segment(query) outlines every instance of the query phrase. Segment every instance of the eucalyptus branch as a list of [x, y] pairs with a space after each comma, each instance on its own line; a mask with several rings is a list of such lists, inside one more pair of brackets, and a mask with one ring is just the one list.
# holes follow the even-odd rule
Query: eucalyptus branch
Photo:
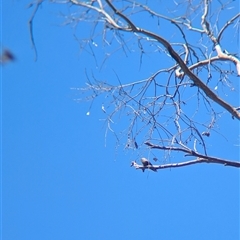
[[135, 169], [139, 169], [143, 171], [143, 172], [148, 169], [149, 169], [156, 172], [160, 169], [173, 168], [183, 167], [195, 164], [206, 163], [210, 163], [221, 164], [225, 166], [240, 168], [240, 162], [227, 160], [211, 159], [202, 158], [198, 158], [193, 160], [176, 163], [165, 164], [159, 165], [152, 165], [144, 166], [140, 164], [139, 165], [136, 161], [132, 161], [131, 163], [131, 167], [135, 167]]
[[[205, 84], [190, 70], [181, 58], [172, 47], [170, 43], [162, 37], [158, 35], [147, 30], [136, 27], [126, 16], [117, 10], [109, 0], [105, 0], [116, 14], [123, 18], [130, 26], [131, 27], [127, 29], [129, 30], [130, 28], [133, 32], [137, 32], [150, 37], [156, 40], [164, 46], [172, 57], [180, 66], [185, 74], [193, 81], [195, 85], [201, 89], [208, 97], [218, 104], [224, 108], [233, 116], [240, 120], [240, 113], [234, 108], [229, 104], [219, 97]], [[207, 0], [204, 1], [208, 2]]]
[[[162, 146], [153, 144], [149, 142], [145, 142], [146, 145], [152, 149], [166, 150], [169, 151], [180, 151], [186, 153], [185, 156], [193, 156], [199, 158], [196, 160], [200, 160], [200, 162], [215, 163], [223, 164], [225, 165], [237, 167], [240, 167], [240, 162], [236, 161], [233, 161], [219, 158], [205, 155], [199, 153], [193, 150], [183, 147], [175, 147], [169, 146], [171, 147], [166, 146]], [[199, 162], [195, 162], [193, 163], [197, 163]]]
[[204, 0], [204, 12], [202, 16], [202, 21], [201, 23], [203, 28], [205, 32], [209, 37], [212, 41], [214, 45], [218, 55], [219, 59], [225, 60], [229, 60], [235, 63], [238, 75], [239, 77], [240, 75], [240, 60], [234, 56], [223, 53], [219, 43], [220, 38], [224, 30], [236, 19], [240, 16], [240, 14], [238, 14], [231, 19], [231, 20], [227, 22], [221, 30], [218, 37], [217, 38], [213, 35], [213, 31], [211, 29], [210, 25], [207, 20], [207, 18], [209, 7], [209, 0]]
[[226, 23], [222, 28], [219, 33], [217, 38], [217, 42], [220, 43], [220, 40], [223, 33], [227, 28], [227, 27], [233, 23], [236, 19], [240, 17], [240, 13], [239, 13], [236, 15], [228, 21]]
[[[70, 3], [70, 17], [68, 12], [67, 23], [72, 22], [78, 24], [81, 20], [92, 24], [92, 30], [89, 37], [85, 39], [85, 31], [76, 31], [75, 37], [80, 43], [80, 47], [92, 55], [97, 66], [100, 55], [96, 54], [92, 46], [99, 47], [97, 51], [103, 51], [104, 57], [101, 66], [98, 70], [102, 70], [102, 66], [111, 58], [115, 60], [113, 55], [120, 50], [127, 56], [132, 53], [140, 55], [140, 70], [142, 71], [143, 61], [153, 60], [157, 63], [145, 72], [146, 76], [137, 79], [131, 74], [127, 75], [127, 81], [121, 81], [116, 72], [120, 62], [114, 65], [114, 72], [118, 82], [96, 79], [95, 71], [89, 79], [86, 73], [87, 81], [85, 87], [77, 88], [82, 95], [77, 101], [91, 101], [90, 110], [93, 104], [100, 105], [94, 101], [98, 96], [102, 101], [101, 109], [105, 116], [106, 128], [105, 137], [109, 131], [114, 134], [119, 144], [118, 131], [126, 137], [126, 148], [136, 148], [142, 147], [146, 149], [152, 154], [151, 149], [158, 149], [163, 151], [166, 159], [173, 152], [186, 156], [192, 156], [194, 160], [171, 164], [157, 165], [147, 164], [147, 159], [142, 165], [133, 160], [132, 166], [142, 170], [149, 169], [153, 171], [164, 168], [180, 167], [200, 163], [216, 163], [228, 166], [239, 167], [240, 163], [207, 155], [208, 142], [204, 136], [210, 136], [210, 132], [214, 131], [219, 133], [217, 128], [218, 124], [217, 118], [221, 118], [224, 111], [219, 110], [218, 105], [231, 114], [233, 118], [240, 120], [240, 108], [227, 102], [223, 98], [231, 99], [236, 102], [236, 98], [228, 97], [237, 86], [233, 85], [229, 75], [236, 76], [230, 64], [221, 64], [221, 61], [230, 61], [235, 64], [238, 76], [240, 76], [240, 60], [222, 48], [219, 43], [224, 32], [240, 15], [239, 13], [226, 22], [218, 34], [213, 35], [219, 24], [221, 11], [231, 9], [226, 8], [227, 4], [216, 10], [211, 8], [212, 0], [202, 0], [198, 2], [186, 1], [181, 1], [182, 6], [186, 7], [187, 12], [175, 8], [171, 12], [172, 5], [166, 10], [169, 16], [155, 12], [146, 5], [130, 0], [119, 1], [107, 0], [65, 0], [61, 1], [53, 0], [51, 2], [66, 4]], [[146, 28], [141, 28], [134, 19], [138, 13], [137, 20], [141, 21], [140, 17], [151, 16], [155, 25], [156, 17], [158, 22], [157, 30], [150, 31], [150, 26]], [[30, 39], [37, 58], [37, 53], [33, 35], [33, 20], [43, 0], [37, 0], [34, 4], [35, 8], [29, 21]], [[161, 27], [162, 21], [170, 27], [173, 31], [164, 31]], [[119, 119], [123, 114], [127, 121], [116, 126]], [[126, 69], [134, 70], [135, 66], [126, 66]], [[218, 91], [217, 86], [222, 86], [223, 92]], [[192, 27], [199, 21], [199, 28]], [[156, 145], [146, 140], [151, 139]], [[209, 48], [213, 43], [214, 49]], [[197, 35], [197, 42], [193, 35]], [[164, 53], [166, 58], [161, 58]], [[169, 67], [169, 58], [171, 62]]]
[[[209, 64], [210, 63], [212, 63], [218, 61], [226, 61], [226, 59], [224, 58], [220, 58], [219, 56], [215, 56], [213, 57], [212, 57], [208, 59], [203, 60], [193, 64], [194, 65], [192, 65], [188, 67], [191, 71], [195, 69]], [[176, 75], [178, 78], [182, 78], [184, 74], [185, 73], [181, 72], [181, 68], [178, 68], [176, 71]], [[228, 59], [229, 61], [229, 58]]]
[[234, 56], [230, 54], [223, 53], [223, 52], [219, 44], [218, 43], [215, 47], [216, 50], [218, 54], [219, 59], [232, 61], [236, 66], [237, 72], [239, 77], [240, 75], [240, 60]]
[[191, 21], [185, 18], [181, 18], [188, 22], [181, 21], [177, 19], [174, 19], [158, 13], [154, 11], [147, 6], [140, 3], [134, 3], [135, 5], [140, 7], [151, 14], [153, 16], [157, 16], [155, 17], [161, 18], [172, 23], [178, 24], [182, 25], [186, 27], [190, 30], [200, 33], [204, 33], [204, 30], [196, 28], [191, 25]]
[[215, 38], [211, 29], [211, 27], [208, 21], [207, 20], [208, 13], [209, 9], [209, 2], [211, 1], [207, 0], [204, 0], [204, 12], [202, 16], [202, 19], [201, 24], [204, 31], [209, 37], [212, 41], [214, 44], [215, 46], [218, 43], [216, 38]]

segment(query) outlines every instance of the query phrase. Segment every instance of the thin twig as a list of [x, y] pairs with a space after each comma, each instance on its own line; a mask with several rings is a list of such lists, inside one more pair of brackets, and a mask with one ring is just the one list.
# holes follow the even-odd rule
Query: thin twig
[[34, 38], [33, 33], [33, 21], [39, 8], [43, 1], [44, 0], [38, 0], [36, 4], [33, 12], [28, 22], [29, 27], [30, 37], [31, 42], [35, 55], [35, 61], [37, 61], [38, 54], [37, 53], [37, 49], [36, 47]]

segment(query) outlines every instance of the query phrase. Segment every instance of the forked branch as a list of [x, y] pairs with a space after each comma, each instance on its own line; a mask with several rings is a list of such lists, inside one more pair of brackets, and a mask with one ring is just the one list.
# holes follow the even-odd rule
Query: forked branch
[[190, 165], [198, 163], [213, 163], [222, 164], [226, 166], [239, 167], [240, 167], [240, 162], [236, 161], [226, 160], [228, 159], [223, 159], [211, 156], [204, 155], [192, 150], [188, 148], [183, 146], [179, 147], [164, 146], [156, 145], [150, 142], [145, 142], [146, 145], [152, 149], [156, 149], [168, 151], [184, 152], [185, 154], [185, 156], [190, 156], [197, 157], [197, 159], [185, 162], [179, 163], [170, 164], [162, 165], [157, 166], [157, 169], [171, 167], [180, 167], [188, 165]]
[[[143, 34], [144, 35], [152, 38], [156, 40], [164, 46], [167, 50], [171, 56], [180, 66], [183, 72], [193, 81], [195, 86], [199, 87], [208, 97], [228, 111], [230, 114], [240, 120], [240, 114], [236, 109], [219, 97], [205, 84], [201, 81], [199, 77], [192, 72], [184, 62], [177, 52], [173, 49], [170, 43], [162, 37], [154, 33], [144, 29], [142, 29], [134, 25], [131, 20], [115, 8], [112, 3], [108, 0], [106, 0], [106, 1], [110, 7], [111, 7], [115, 14], [120, 16], [121, 17], [128, 23], [129, 27], [127, 28], [122, 28], [119, 30], [125, 30], [129, 31], [131, 28], [131, 31]], [[240, 66], [240, 60], [239, 62], [238, 60], [239, 64]]]

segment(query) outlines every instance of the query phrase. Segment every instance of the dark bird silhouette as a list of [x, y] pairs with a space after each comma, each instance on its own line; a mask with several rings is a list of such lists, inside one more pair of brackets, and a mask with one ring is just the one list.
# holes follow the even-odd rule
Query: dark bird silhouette
[[15, 57], [12, 53], [12, 52], [6, 49], [2, 52], [2, 53], [0, 57], [0, 63], [2, 64], [16, 60], [15, 59]]
[[145, 158], [141, 158], [141, 161], [144, 167], [149, 167], [153, 165]]

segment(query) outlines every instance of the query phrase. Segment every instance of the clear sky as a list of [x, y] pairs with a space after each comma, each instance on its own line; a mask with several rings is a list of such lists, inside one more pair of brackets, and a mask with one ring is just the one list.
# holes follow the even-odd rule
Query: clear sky
[[[131, 67], [139, 67], [139, 55], [133, 56], [132, 66], [125, 64], [126, 56], [119, 54], [114, 60], [108, 62], [100, 69], [102, 60], [97, 63], [89, 51], [80, 51], [79, 44], [74, 35], [89, 36], [90, 28], [81, 23], [78, 27], [66, 24], [63, 14], [71, 11], [64, 5], [56, 5], [46, 2], [40, 7], [33, 25], [35, 41], [39, 58], [34, 62], [34, 52], [31, 46], [28, 21], [34, 9], [27, 9], [28, 1], [3, 0], [1, 7], [2, 22], [1, 47], [10, 49], [16, 57], [15, 61], [3, 66], [1, 73], [2, 142], [1, 177], [1, 237], [5, 240], [73, 240], [77, 239], [104, 240], [138, 239], [191, 240], [235, 240], [240, 239], [239, 210], [239, 169], [209, 164], [196, 165], [183, 168], [161, 170], [157, 173], [148, 171], [142, 172], [130, 167], [130, 163], [148, 152], [142, 150], [126, 151], [123, 144], [116, 148], [116, 139], [109, 131], [105, 138], [106, 127], [101, 107], [105, 99], [101, 97], [95, 101], [91, 108], [91, 102], [80, 102], [75, 100], [82, 97], [81, 93], [71, 88], [86, 86], [86, 71], [90, 76], [93, 71], [96, 77], [110, 81], [116, 81], [115, 70], [121, 80], [126, 82], [141, 77], [131, 74]], [[229, 118], [224, 130], [233, 134], [235, 138], [226, 140], [218, 135], [213, 139], [215, 147], [209, 150], [216, 156], [239, 160], [239, 152], [235, 132], [239, 132], [239, 123]], [[146, 57], [142, 73], [145, 77], [159, 68], [150, 57]], [[97, 58], [105, 59], [100, 44], [96, 42], [93, 46]], [[123, 123], [120, 116], [115, 128]], [[239, 10], [237, 2], [235, 8]], [[142, 21], [143, 26], [148, 25]], [[166, 30], [163, 34], [169, 34]], [[215, 144], [219, 139], [219, 145]]]

